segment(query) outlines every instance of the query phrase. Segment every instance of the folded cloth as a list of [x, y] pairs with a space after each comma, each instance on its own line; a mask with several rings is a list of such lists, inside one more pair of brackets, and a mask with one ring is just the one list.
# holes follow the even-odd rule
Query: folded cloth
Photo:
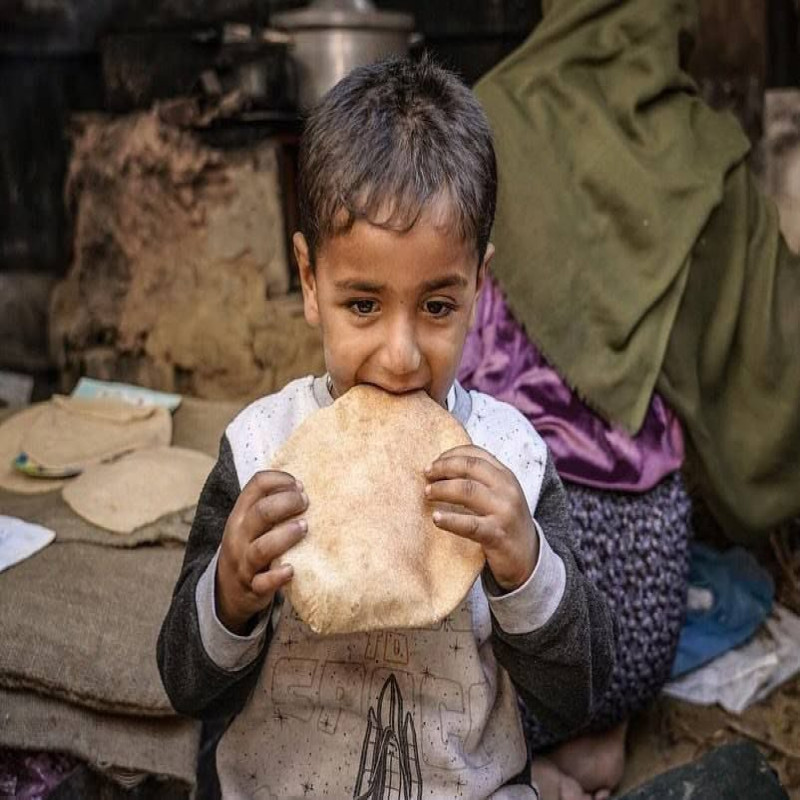
[[544, 18], [528, 39], [475, 86], [492, 124], [498, 158], [499, 192], [493, 240], [498, 248], [492, 267], [515, 315], [548, 359], [590, 405], [631, 432], [637, 432], [644, 421], [687, 279], [694, 245], [710, 214], [721, 202], [725, 175], [744, 158], [750, 145], [732, 115], [713, 112], [700, 98], [690, 77], [681, 69], [681, 50], [697, 25], [696, 3], [664, 0], [544, 0]]
[[491, 278], [487, 277], [479, 299], [475, 323], [467, 337], [458, 377], [466, 388], [479, 390], [511, 404], [528, 418], [549, 445], [559, 474], [570, 481], [595, 488], [643, 493], [650, 490], [668, 475], [681, 467], [684, 455], [683, 438], [680, 423], [675, 415], [657, 394], [653, 395], [643, 426], [636, 436], [632, 436], [618, 426], [612, 426], [581, 401], [543, 357], [510, 312], [502, 292]]
[[[774, 598], [774, 583], [768, 571], [758, 563], [751, 553], [739, 546], [722, 553], [700, 543], [693, 543], [690, 550], [689, 595], [690, 600], [686, 620], [681, 631], [671, 675], [675, 678], [708, 662], [748, 640], [770, 614]], [[701, 602], [705, 594], [707, 601]], [[701, 600], [691, 600], [699, 596]]]
[[91, 708], [118, 713], [166, 717], [174, 714], [158, 673], [155, 656], [158, 631], [167, 610], [183, 558], [183, 547], [110, 548], [76, 543], [61, 544], [58, 540], [32, 558], [0, 574], [0, 633], [0, 687], [36, 691]]
[[201, 727], [199, 722], [176, 716], [160, 718], [135, 717], [104, 713], [32, 692], [0, 689], [0, 745], [4, 747], [67, 753], [89, 763], [97, 770], [112, 774], [122, 771], [140, 772], [177, 779], [190, 787], [194, 786]]

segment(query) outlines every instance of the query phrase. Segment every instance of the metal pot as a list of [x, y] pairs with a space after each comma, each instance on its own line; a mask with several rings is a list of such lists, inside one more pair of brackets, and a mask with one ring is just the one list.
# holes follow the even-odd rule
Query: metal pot
[[290, 38], [286, 33], [270, 30], [254, 30], [248, 25], [227, 24], [223, 29], [222, 45], [217, 59], [215, 72], [219, 85], [219, 92], [224, 94], [236, 89], [251, 109], [284, 110], [297, 110], [297, 93], [294, 69], [289, 56]]
[[306, 8], [272, 15], [271, 24], [288, 32], [292, 39], [292, 56], [298, 76], [300, 106], [305, 109], [311, 107], [334, 85], [355, 67], [375, 61], [393, 54], [407, 55], [410, 48], [417, 40], [413, 33], [414, 19], [410, 14], [377, 10], [370, 0], [316, 0]]

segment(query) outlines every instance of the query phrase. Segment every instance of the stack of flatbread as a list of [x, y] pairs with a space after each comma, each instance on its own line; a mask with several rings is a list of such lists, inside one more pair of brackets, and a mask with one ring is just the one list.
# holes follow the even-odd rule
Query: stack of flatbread
[[[56, 395], [48, 402], [22, 410], [4, 421], [0, 428], [0, 488], [26, 494], [50, 491], [64, 484], [63, 478], [76, 475], [89, 466], [112, 459], [133, 450], [170, 444], [172, 432], [171, 415], [167, 409], [153, 406], [139, 407], [118, 400], [70, 398]], [[27, 475], [11, 466], [20, 454], [24, 454]]]
[[[155, 405], [136, 405], [119, 399], [54, 396], [51, 401], [19, 412], [0, 424], [0, 488], [16, 493], [31, 494], [62, 488], [64, 501], [80, 516], [94, 525], [114, 533], [128, 534], [173, 512], [195, 505], [214, 460], [207, 455], [191, 450], [169, 446], [172, 436], [172, 418], [168, 408]], [[25, 453], [27, 466], [35, 477], [24, 474], [11, 465], [20, 453]], [[41, 475], [61, 475], [66, 477], [52, 478]]]
[[139, 406], [118, 400], [97, 398], [93, 399], [54, 396], [50, 402], [44, 405], [32, 425], [26, 432], [22, 441], [23, 450], [31, 461], [52, 473], [77, 474], [89, 466], [109, 460], [124, 453], [143, 448], [169, 444], [171, 437], [171, 415], [167, 409], [155, 405]]
[[331, 406], [313, 414], [294, 432], [274, 458], [272, 468], [286, 471], [302, 481], [309, 498], [307, 536], [276, 562], [293, 564], [294, 576], [286, 590], [287, 599], [312, 630], [325, 634], [352, 632], [391, 627], [425, 627], [441, 621], [465, 597], [485, 563], [480, 545], [435, 527], [431, 507], [425, 500], [425, 467], [450, 448], [471, 442], [466, 432], [453, 416], [422, 392], [396, 396], [371, 386], [356, 386]]

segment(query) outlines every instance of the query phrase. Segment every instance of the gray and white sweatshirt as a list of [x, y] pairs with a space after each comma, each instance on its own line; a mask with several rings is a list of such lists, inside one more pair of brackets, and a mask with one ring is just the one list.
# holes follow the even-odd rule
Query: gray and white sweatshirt
[[218, 746], [217, 765], [224, 798], [489, 798], [511, 800], [536, 797], [528, 781], [528, 759], [517, 706], [518, 693], [543, 726], [556, 733], [579, 729], [608, 682], [614, 658], [613, 622], [603, 598], [584, 577], [573, 553], [564, 491], [542, 440], [521, 414], [508, 405], [455, 384], [448, 397], [448, 409], [461, 421], [474, 443], [490, 452], [517, 475], [540, 535], [540, 557], [528, 582], [505, 595], [486, 568], [463, 602], [441, 623], [426, 629], [393, 630], [322, 637], [311, 632], [286, 601], [262, 616], [247, 636], [231, 634], [217, 618], [214, 593], [218, 549], [226, 521], [241, 489], [258, 470], [268, 469], [275, 452], [307, 415], [333, 402], [323, 378], [306, 377], [250, 405], [227, 427], [217, 462], [201, 495], [182, 570], [158, 642], [159, 669], [169, 696], [177, 711], [202, 718], [233, 718]]

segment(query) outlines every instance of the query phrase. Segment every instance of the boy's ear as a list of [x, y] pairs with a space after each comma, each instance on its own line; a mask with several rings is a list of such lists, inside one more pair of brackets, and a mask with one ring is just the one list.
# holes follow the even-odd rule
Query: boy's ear
[[485, 279], [489, 271], [490, 265], [495, 253], [495, 247], [490, 241], [487, 245], [486, 251], [482, 262], [479, 268], [478, 277], [477, 293], [480, 293]]
[[470, 313], [470, 318], [469, 325], [471, 328], [475, 321], [478, 301], [480, 294], [483, 288], [490, 264], [495, 252], [495, 249], [492, 243], [488, 243], [485, 255], [478, 269], [476, 291]]
[[304, 309], [304, 316], [310, 325], [315, 326], [319, 325], [319, 309], [316, 282], [307, 241], [302, 233], [296, 232], [292, 238], [294, 254], [298, 267], [303, 297]]

